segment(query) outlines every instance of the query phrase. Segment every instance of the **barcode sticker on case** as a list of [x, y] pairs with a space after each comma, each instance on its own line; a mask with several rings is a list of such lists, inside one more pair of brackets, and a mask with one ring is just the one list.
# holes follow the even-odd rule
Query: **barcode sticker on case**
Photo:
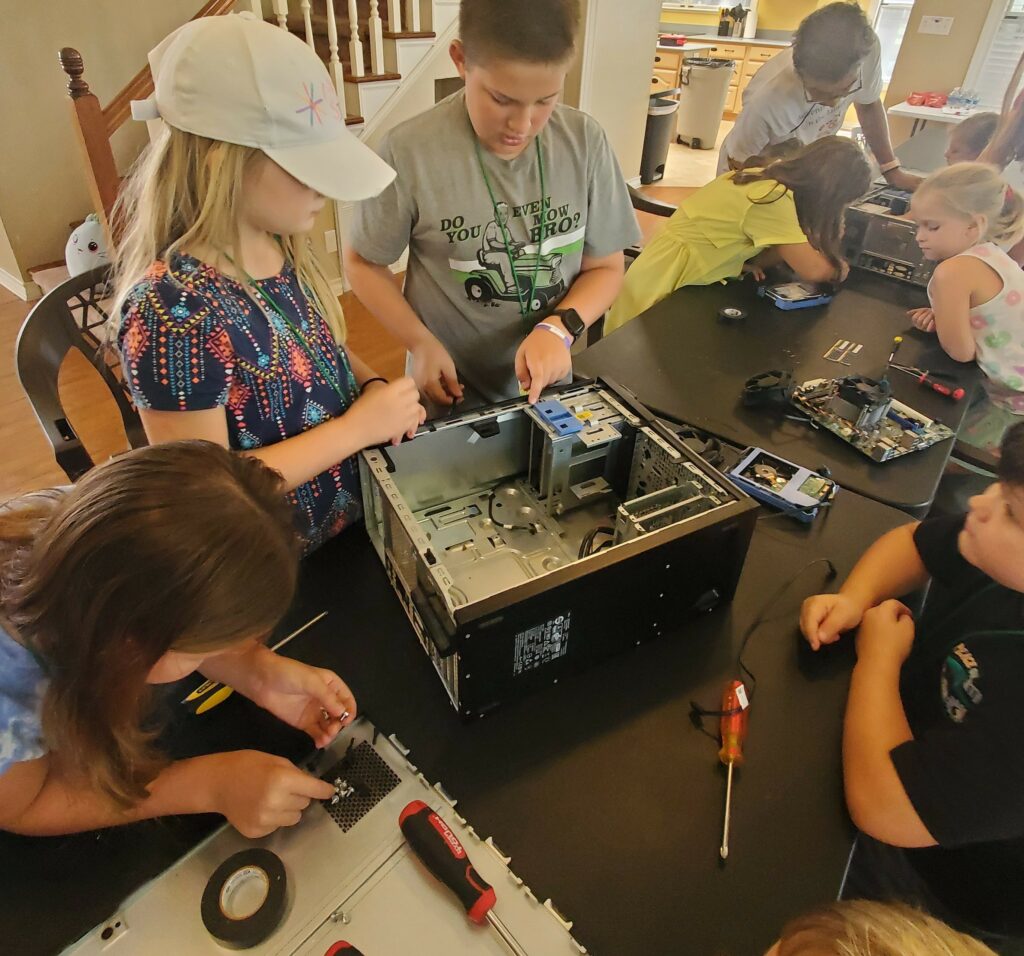
[[561, 658], [567, 655], [571, 614], [566, 612], [542, 624], [518, 633], [515, 638], [513, 671], [516, 676]]

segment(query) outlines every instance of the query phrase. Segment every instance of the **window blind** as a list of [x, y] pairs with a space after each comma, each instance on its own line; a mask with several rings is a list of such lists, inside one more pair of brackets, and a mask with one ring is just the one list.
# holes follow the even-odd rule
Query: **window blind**
[[980, 94], [981, 103], [984, 107], [999, 110], [1005, 91], [1024, 49], [1024, 0], [1010, 0], [989, 47], [984, 64], [974, 85], [975, 90]]

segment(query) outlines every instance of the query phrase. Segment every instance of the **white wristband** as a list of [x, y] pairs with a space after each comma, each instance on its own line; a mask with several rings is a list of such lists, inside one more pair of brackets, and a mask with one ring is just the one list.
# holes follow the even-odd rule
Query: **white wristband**
[[902, 163], [899, 159], [895, 159], [879, 166], [879, 170], [882, 175], [902, 167]]
[[543, 329], [559, 337], [568, 349], [571, 349], [573, 342], [572, 337], [555, 326], [549, 323], [542, 322], [535, 325], [534, 329]]

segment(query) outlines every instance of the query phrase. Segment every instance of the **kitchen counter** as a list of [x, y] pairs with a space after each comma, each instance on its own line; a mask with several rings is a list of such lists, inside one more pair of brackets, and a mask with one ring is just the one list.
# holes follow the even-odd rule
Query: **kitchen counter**
[[[687, 42], [702, 43], [737, 45], [751, 45], [781, 48], [791, 47], [791, 41], [767, 39], [719, 36], [712, 34], [701, 34], [691, 35], [687, 34]], [[672, 48], [686, 50], [686, 46], [679, 48]]]
[[685, 54], [707, 51], [715, 49], [716, 44], [709, 42], [699, 41], [701, 42], [689, 42], [684, 46], [658, 44], [657, 49], [664, 52], [677, 52]]

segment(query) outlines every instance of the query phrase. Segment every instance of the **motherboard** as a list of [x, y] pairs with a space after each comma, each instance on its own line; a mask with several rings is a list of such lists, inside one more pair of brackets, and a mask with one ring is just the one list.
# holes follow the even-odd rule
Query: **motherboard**
[[791, 396], [792, 403], [815, 424], [830, 431], [873, 460], [883, 462], [925, 449], [937, 443], [954, 437], [954, 432], [945, 425], [922, 414], [893, 398], [888, 381], [884, 378], [878, 381], [859, 376], [837, 379], [814, 379], [795, 387]]

